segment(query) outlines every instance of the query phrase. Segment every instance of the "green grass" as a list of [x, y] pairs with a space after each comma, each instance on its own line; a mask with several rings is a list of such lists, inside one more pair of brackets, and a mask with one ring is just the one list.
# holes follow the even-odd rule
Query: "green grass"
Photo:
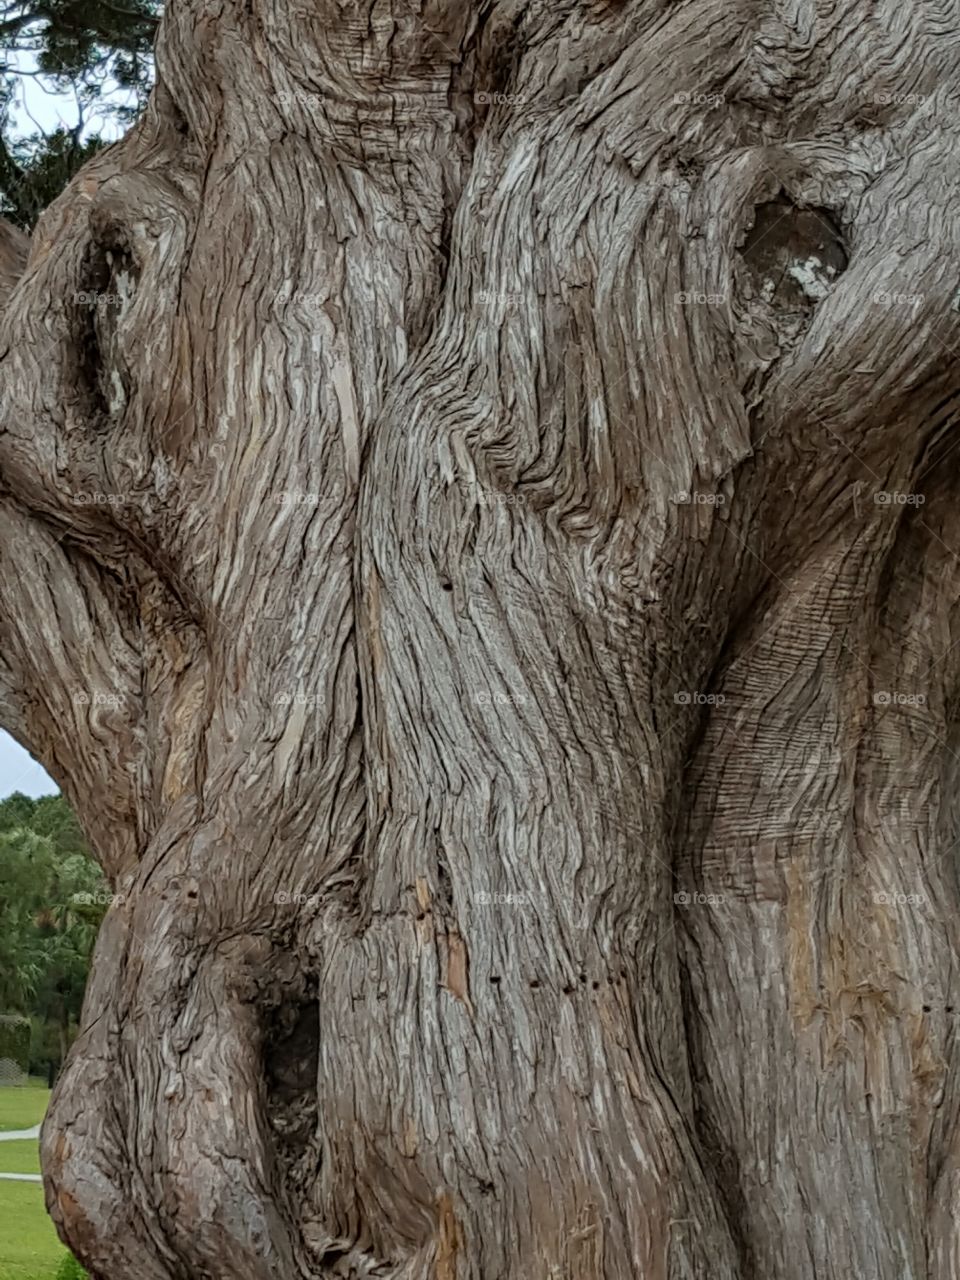
[[[43, 1188], [38, 1184], [0, 1181], [0, 1280], [53, 1280], [61, 1260], [66, 1253], [45, 1210]], [[18, 1147], [21, 1143], [7, 1144]]]
[[46, 1110], [50, 1095], [50, 1091], [42, 1081], [31, 1079], [27, 1086], [0, 1086], [0, 1132], [30, 1128], [42, 1120]]
[[39, 1173], [39, 1145], [36, 1139], [23, 1139], [11, 1141], [0, 1142], [0, 1172], [11, 1173]]
[[[45, 1208], [42, 1184], [0, 1181], [0, 1280], [54, 1280], [59, 1266], [67, 1251], [59, 1240]], [[33, 1080], [23, 1087], [0, 1087], [0, 1132], [31, 1128], [42, 1120], [51, 1094], [43, 1081]], [[39, 1156], [37, 1140], [17, 1140], [0, 1143], [0, 1172], [21, 1173], [39, 1173]]]

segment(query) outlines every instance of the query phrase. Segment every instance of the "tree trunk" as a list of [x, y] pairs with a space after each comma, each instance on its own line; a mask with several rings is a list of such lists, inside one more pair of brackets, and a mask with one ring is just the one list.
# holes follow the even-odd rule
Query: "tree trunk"
[[957, 484], [960, 2], [764, 9], [698, 0], [487, 0], [482, 4], [172, 4], [161, 26], [152, 106], [127, 139], [92, 161], [41, 221], [27, 257], [13, 232], [2, 242], [4, 431], [0, 436], [0, 721], [42, 760], [75, 805], [117, 895], [100, 934], [80, 1032], [42, 1133], [48, 1205], [62, 1235], [97, 1280], [361, 1280], [950, 1280], [960, 1273], [960, 1120], [956, 768], [960, 646]]

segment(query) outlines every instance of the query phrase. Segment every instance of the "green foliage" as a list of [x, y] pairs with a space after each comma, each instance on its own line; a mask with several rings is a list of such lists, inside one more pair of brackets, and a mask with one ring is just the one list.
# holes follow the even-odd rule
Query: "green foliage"
[[79, 827], [62, 797], [48, 797], [35, 801], [18, 794], [0, 802], [0, 1009], [32, 1016], [27, 1030], [31, 1066], [36, 1070], [43, 1061], [60, 1061], [79, 1017], [91, 952], [110, 898], [109, 889], [96, 863], [88, 856]]
[[37, 132], [20, 139], [0, 138], [0, 215], [29, 231], [43, 210], [59, 195], [82, 165], [105, 144], [97, 134], [82, 140], [63, 128], [46, 135]]
[[26, 1071], [29, 1062], [31, 1031], [30, 1022], [27, 1018], [12, 1016], [0, 1016], [0, 1059], [10, 1059]]
[[43, 976], [43, 951], [40, 934], [36, 924], [36, 913], [45, 895], [43, 887], [48, 885], [52, 867], [53, 849], [49, 839], [37, 835], [27, 827], [16, 827], [5, 831], [0, 824], [0, 1009], [26, 1013]]
[[86, 1272], [72, 1254], [67, 1254], [63, 1258], [57, 1271], [55, 1280], [88, 1280]]

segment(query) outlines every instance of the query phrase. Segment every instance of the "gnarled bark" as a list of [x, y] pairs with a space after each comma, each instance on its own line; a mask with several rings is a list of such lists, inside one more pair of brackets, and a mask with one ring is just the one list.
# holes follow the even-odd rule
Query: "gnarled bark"
[[173, 3], [162, 23], [151, 109], [125, 140], [93, 160], [41, 222], [24, 265], [18, 243], [0, 242], [4, 288], [0, 717], [66, 787], [117, 890], [99, 942], [80, 1036], [43, 1131], [48, 1204], [63, 1236], [100, 1280], [378, 1276], [401, 1280], [948, 1278], [957, 1270], [956, 875], [957, 520], [953, 478], [957, 341], [958, 5], [787, 11], [692, 2], [295, 5], [256, 2], [217, 9]]

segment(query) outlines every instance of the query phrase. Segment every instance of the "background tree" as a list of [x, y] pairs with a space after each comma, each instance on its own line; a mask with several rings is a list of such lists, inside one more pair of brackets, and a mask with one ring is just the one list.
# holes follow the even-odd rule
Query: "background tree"
[[23, 828], [0, 832], [0, 1011], [26, 1013], [43, 977], [43, 949], [35, 921], [38, 896], [42, 897], [42, 886], [48, 879], [52, 853], [50, 841]]
[[[130, 0], [118, 5], [77, 0], [41, 0], [37, 3], [0, 4], [0, 213], [27, 230], [87, 159], [103, 146], [102, 125], [115, 121], [130, 123], [143, 105], [152, 80], [152, 48], [160, 7], [151, 0]], [[18, 91], [27, 77], [38, 80], [48, 92], [71, 93], [75, 105], [70, 123], [59, 128], [26, 130], [16, 120]]]
[[3, 243], [0, 719], [62, 783], [117, 894], [98, 940], [83, 1022], [43, 1131], [48, 1203], [64, 1237], [101, 1280], [332, 1277], [455, 1280], [952, 1279], [960, 1269], [955, 761], [960, 680], [956, 484], [960, 6], [953, 0], [782, 10], [718, 4], [511, 0], [443, 6], [184, 2], [163, 14], [150, 106], [121, 144], [94, 155], [25, 240], [9, 229]]
[[49, 1052], [47, 1029], [56, 1037], [51, 1059], [57, 1064], [63, 1061], [79, 1019], [92, 948], [110, 896], [102, 876], [87, 850], [76, 820], [61, 796], [51, 796], [35, 801], [18, 793], [0, 802], [0, 1011], [29, 1014], [34, 1021], [34, 1066]]

